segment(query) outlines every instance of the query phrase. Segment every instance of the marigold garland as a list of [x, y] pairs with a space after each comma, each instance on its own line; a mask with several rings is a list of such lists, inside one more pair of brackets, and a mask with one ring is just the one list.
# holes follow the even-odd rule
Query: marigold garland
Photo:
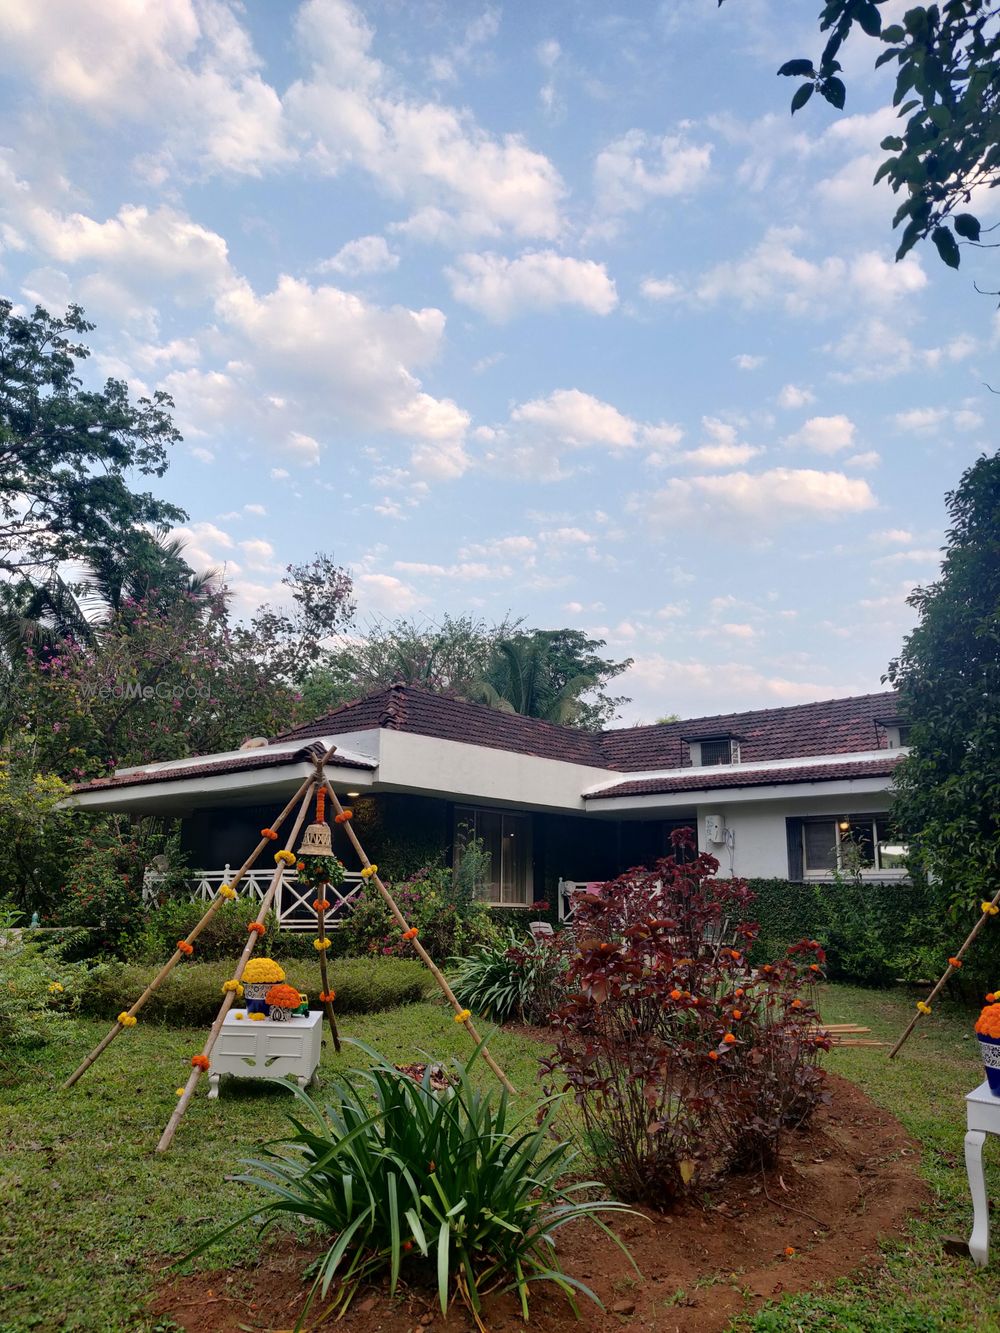
[[950, 957], [947, 962], [951, 968], [956, 970], [962, 968], [962, 961], [956, 957]]
[[191, 1058], [190, 1062], [192, 1066], [206, 1072], [210, 1067], [210, 1060], [205, 1054], [197, 1054]]
[[228, 901], [235, 900], [237, 896], [236, 891], [228, 884], [222, 884], [218, 892], [218, 896], [223, 899]]
[[238, 979], [230, 979], [223, 983], [221, 990], [224, 994], [231, 992], [242, 998], [243, 992], [243, 985]]
[[126, 1011], [122, 1011], [117, 1017], [117, 1021], [122, 1027], [129, 1028], [134, 1027], [137, 1022], [137, 1018]]
[[931, 1006], [923, 1001], [916, 1001], [916, 1007], [919, 1012], [925, 1015], [929, 1015], [931, 1012]]
[[321, 898], [313, 901], [313, 908], [318, 912], [327, 910], [331, 905], [329, 901], [324, 898]]
[[318, 951], [322, 951], [331, 947], [331, 941], [327, 938], [323, 939], [317, 939], [313, 941], [314, 948]]
[[194, 946], [185, 940], [178, 940], [176, 944], [176, 949], [183, 955], [188, 957], [192, 955], [194, 951]]
[[361, 869], [361, 877], [364, 879], [368, 879], [377, 873], [378, 868], [377, 864], [371, 864]]
[[277, 832], [268, 827], [260, 830], [262, 837], [271, 840], [277, 840], [278, 836]]
[[462, 1009], [454, 1015], [454, 1022], [458, 1024], [463, 1024], [469, 1021], [472, 1015], [470, 1009]]
[[319, 994], [319, 999], [321, 1003], [333, 1003], [336, 997], [336, 993], [333, 989], [328, 991], [321, 991]]
[[337, 824], [341, 824], [350, 821], [353, 817], [353, 810], [349, 808], [344, 808], [342, 812], [336, 815], [334, 822]]
[[1000, 913], [1000, 907], [989, 901], [984, 900], [981, 904], [981, 909], [983, 914], [992, 916]]
[[417, 927], [410, 927], [402, 933], [403, 940], [408, 941], [417, 938], [419, 931]]
[[248, 933], [255, 933], [262, 937], [266, 932], [266, 927], [264, 923], [255, 921], [248, 924], [247, 929]]
[[274, 859], [277, 864], [284, 864], [290, 866], [295, 864], [297, 859], [294, 853], [287, 849], [283, 849], [274, 854]]
[[994, 1003], [983, 1008], [975, 1026], [975, 1030], [978, 1035], [986, 1036], [1000, 1041], [1000, 1004]]

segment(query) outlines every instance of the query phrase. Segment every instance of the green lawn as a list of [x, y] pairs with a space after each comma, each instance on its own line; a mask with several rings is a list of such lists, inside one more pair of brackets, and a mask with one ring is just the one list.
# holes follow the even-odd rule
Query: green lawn
[[[248, 1205], [246, 1190], [223, 1179], [258, 1142], [281, 1133], [292, 1094], [270, 1085], [231, 1085], [211, 1104], [200, 1091], [169, 1153], [158, 1157], [153, 1150], [204, 1033], [141, 1024], [121, 1038], [69, 1094], [58, 1087], [105, 1027], [79, 1019], [69, 1040], [0, 1083], [0, 1194], [5, 1212], [0, 1234], [0, 1333], [28, 1330], [153, 1331], [144, 1309], [155, 1263], [183, 1252], [220, 1222]], [[901, 1119], [924, 1146], [924, 1172], [935, 1194], [928, 1214], [912, 1226], [904, 1244], [888, 1247], [884, 1264], [870, 1278], [819, 1298], [801, 1297], [760, 1315], [740, 1328], [797, 1333], [798, 1329], [908, 1331], [1000, 1329], [1000, 1228], [997, 1235], [997, 1267], [979, 1274], [969, 1262], [942, 1256], [939, 1237], [947, 1233], [967, 1234], [971, 1223], [962, 1152], [964, 1093], [981, 1079], [969, 1017], [939, 1005], [900, 1058], [889, 1065], [883, 1051], [846, 1050], [830, 1055], [830, 1063]], [[344, 1019], [345, 1030], [397, 1061], [466, 1053], [468, 1042], [439, 1006], [424, 1002], [384, 1014]], [[899, 995], [835, 986], [824, 993], [823, 1012], [830, 1021], [863, 1021], [885, 1036], [894, 1036], [911, 1012], [911, 1000]], [[494, 1042], [495, 1054], [527, 1099], [537, 1094], [537, 1047], [527, 1039], [501, 1033]], [[250, 1259], [254, 1246], [250, 1233], [232, 1237], [200, 1262], [214, 1266]], [[360, 1062], [357, 1053], [325, 1051], [321, 1073]], [[999, 1154], [993, 1145], [990, 1191], [1000, 1198]]]

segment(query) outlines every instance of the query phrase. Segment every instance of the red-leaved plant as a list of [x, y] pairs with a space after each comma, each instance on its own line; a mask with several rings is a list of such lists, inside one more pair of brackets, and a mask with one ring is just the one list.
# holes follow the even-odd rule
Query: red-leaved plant
[[783, 1130], [806, 1120], [825, 1096], [819, 1058], [829, 1041], [812, 1030], [817, 1018], [806, 987], [820, 975], [825, 956], [817, 941], [801, 941], [780, 961], [752, 971], [745, 960], [758, 928], [741, 920], [754, 898], [743, 879], [716, 879], [717, 859], [696, 853], [689, 829], [673, 834], [675, 854], [648, 868], [630, 870], [597, 893], [577, 895], [574, 921], [577, 950], [568, 970], [569, 997], [554, 1016], [560, 1033], [553, 1057], [543, 1062], [544, 1072], [562, 1079], [579, 1105], [598, 1172], [623, 1198], [667, 1205], [713, 1174], [773, 1162]]

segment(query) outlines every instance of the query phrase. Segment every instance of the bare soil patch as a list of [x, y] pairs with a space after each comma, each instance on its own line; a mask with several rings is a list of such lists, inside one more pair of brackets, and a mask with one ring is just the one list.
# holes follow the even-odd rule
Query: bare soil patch
[[[644, 1213], [617, 1224], [643, 1275], [638, 1280], [619, 1251], [592, 1227], [579, 1226], [560, 1232], [559, 1251], [566, 1272], [590, 1285], [606, 1305], [604, 1312], [583, 1299], [579, 1323], [554, 1287], [536, 1286], [531, 1306], [531, 1327], [541, 1333], [606, 1333], [626, 1326], [666, 1333], [710, 1333], [725, 1329], [732, 1318], [780, 1295], [826, 1284], [877, 1260], [879, 1243], [897, 1233], [927, 1197], [927, 1189], [917, 1173], [918, 1148], [896, 1119], [873, 1104], [855, 1085], [831, 1074], [832, 1105], [820, 1111], [808, 1129], [789, 1134], [779, 1166], [765, 1173], [730, 1177], [699, 1201], [669, 1214]], [[305, 1299], [301, 1270], [321, 1247], [283, 1247], [276, 1233], [256, 1266], [167, 1279], [158, 1289], [152, 1308], [159, 1317], [169, 1316], [188, 1333], [235, 1333], [291, 1330]], [[314, 1306], [306, 1327], [355, 1333], [408, 1333], [425, 1329], [462, 1333], [475, 1327], [470, 1315], [457, 1306], [443, 1319], [431, 1288], [409, 1284], [392, 1299], [382, 1287], [361, 1291], [339, 1326]], [[524, 1329], [514, 1297], [497, 1292], [486, 1299], [484, 1317], [490, 1333]]]

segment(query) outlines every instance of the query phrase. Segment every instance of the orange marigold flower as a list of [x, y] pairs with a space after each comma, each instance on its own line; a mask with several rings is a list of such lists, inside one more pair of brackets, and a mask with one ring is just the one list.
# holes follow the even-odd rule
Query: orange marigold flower
[[417, 927], [411, 927], [404, 931], [402, 935], [403, 940], [411, 940], [417, 938], [419, 932]]
[[192, 1066], [206, 1072], [210, 1066], [210, 1060], [205, 1054], [199, 1054], [192, 1057], [190, 1062]]
[[722, 1039], [725, 1044], [730, 1045], [736, 1043], [737, 1039], [733, 1033], [727, 1032]]
[[264, 997], [268, 1005], [284, 1009], [295, 1009], [299, 1007], [301, 1000], [297, 989], [287, 984], [277, 983], [269, 988]]
[[956, 957], [949, 957], [948, 962], [950, 967], [957, 970], [962, 967], [962, 961]]
[[975, 1026], [975, 1031], [979, 1035], [1000, 1039], [1000, 1004], [994, 1003], [983, 1008]]
[[336, 815], [334, 822], [338, 824], [344, 823], [351, 820], [353, 817], [353, 810], [349, 808], [344, 808], [341, 813]]
[[264, 828], [260, 830], [261, 836], [269, 840], [277, 840], [278, 835], [272, 828]]
[[261, 936], [266, 933], [266, 926], [260, 922], [255, 921], [248, 924], [247, 929], [248, 933], [255, 933]]
[[743, 1016], [742, 1011], [734, 1009], [732, 1012], [732, 1018], [735, 1020], [740, 1020]]
[[713, 1061], [717, 1061], [719, 1057], [717, 1052], [713, 1050], [708, 1053], [708, 1058]]
[[332, 1003], [336, 997], [336, 992], [332, 989], [328, 991], [321, 991], [319, 994], [319, 999], [321, 1003]]
[[186, 941], [186, 940], [177, 940], [176, 947], [179, 952], [186, 956], [192, 955], [194, 951], [194, 946]]
[[320, 898], [313, 901], [313, 908], [318, 912], [327, 910], [330, 906], [330, 902], [324, 898]]
[[985, 995], [986, 1002], [992, 1003], [997, 1000], [997, 994], [994, 992], [990, 992]]
[[670, 998], [676, 1001], [682, 999], [682, 992], [677, 989], [673, 989], [670, 993]]
[[787, 1257], [791, 1257], [795, 1255], [796, 1252], [793, 1246], [786, 1246], [784, 1252]]

